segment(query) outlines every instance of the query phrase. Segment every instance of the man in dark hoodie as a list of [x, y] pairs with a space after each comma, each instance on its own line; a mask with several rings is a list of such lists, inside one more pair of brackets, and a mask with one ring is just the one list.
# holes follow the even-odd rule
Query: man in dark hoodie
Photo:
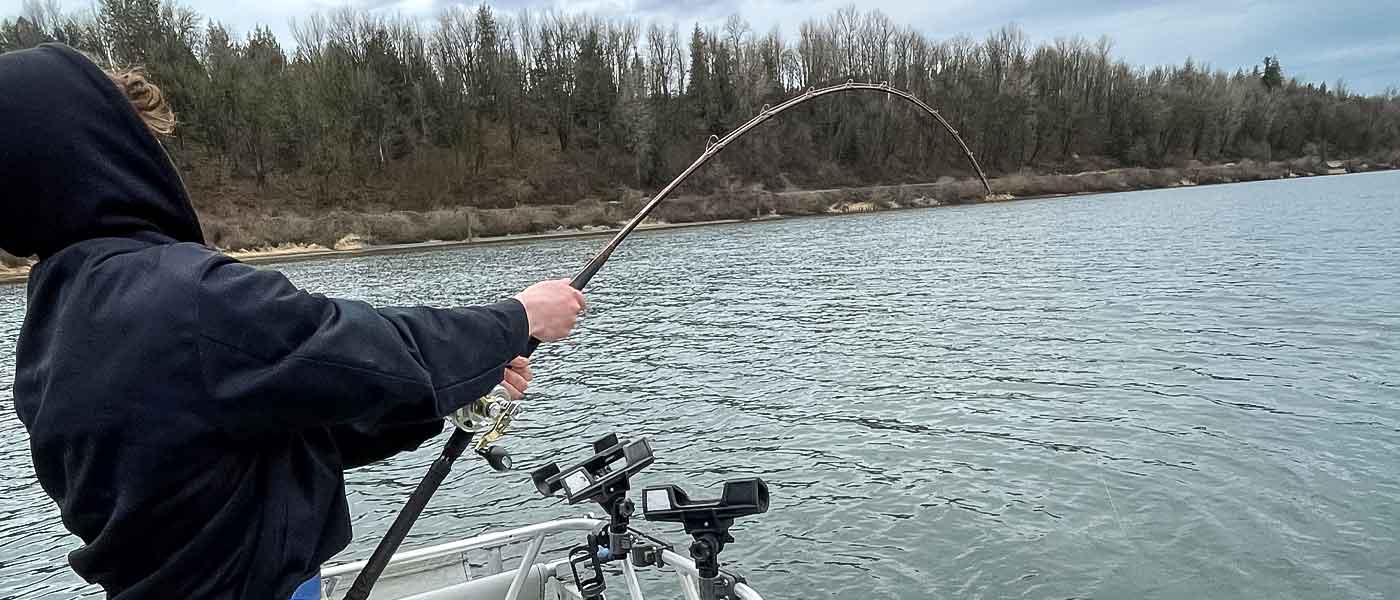
[[181, 180], [143, 117], [152, 87], [119, 88], [107, 73], [70, 47], [49, 45], [0, 57], [0, 250], [39, 258], [29, 277], [27, 315], [18, 341], [14, 404], [30, 435], [32, 455], [39, 481], [59, 506], [65, 526], [85, 542], [68, 556], [75, 571], [116, 599], [171, 598], [286, 599], [352, 537], [342, 471], [414, 448], [442, 431], [443, 418], [504, 381], [517, 398], [530, 378], [523, 355], [531, 336], [550, 342], [569, 333], [583, 304], [583, 296], [562, 281], [539, 283], [512, 299], [488, 306], [455, 309], [385, 308], [304, 293], [277, 272], [252, 268], [207, 247]]

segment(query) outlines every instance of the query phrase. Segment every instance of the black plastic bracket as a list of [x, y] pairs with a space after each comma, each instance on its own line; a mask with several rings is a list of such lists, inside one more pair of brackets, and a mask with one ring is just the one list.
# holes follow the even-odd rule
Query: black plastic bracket
[[[597, 553], [598, 541], [596, 535], [590, 534], [585, 545], [572, 548], [569, 554], [569, 561], [575, 585], [584, 600], [603, 600], [606, 587], [606, 581], [603, 574], [599, 557]], [[580, 573], [580, 566], [585, 570]]]
[[682, 489], [674, 485], [654, 486], [644, 489], [643, 502], [644, 517], [650, 521], [679, 522], [693, 539], [689, 549], [698, 571], [700, 596], [702, 600], [726, 600], [734, 598], [734, 589], [737, 579], [721, 572], [719, 557], [726, 544], [735, 541], [728, 531], [736, 518], [767, 512], [769, 504], [769, 494], [766, 484], [758, 478], [732, 480], [725, 482], [721, 498], [713, 500], [692, 500]]
[[641, 568], [654, 566], [658, 566], [662, 564], [661, 553], [661, 548], [648, 543], [634, 546], [629, 554], [630, 560], [634, 567]]
[[567, 469], [561, 469], [557, 463], [551, 463], [533, 471], [531, 477], [540, 493], [549, 497], [562, 490], [567, 501], [571, 504], [587, 501], [600, 501], [610, 494], [610, 490], [625, 489], [629, 478], [653, 462], [653, 456], [648, 440], [644, 438], [630, 443], [621, 443], [615, 434], [610, 434], [592, 443], [593, 456]]
[[567, 469], [562, 469], [554, 462], [533, 471], [531, 476], [538, 490], [547, 497], [561, 491], [570, 505], [589, 500], [598, 503], [608, 513], [609, 523], [599, 535], [606, 552], [602, 553], [603, 562], [626, 559], [634, 543], [628, 527], [636, 505], [626, 496], [630, 489], [630, 477], [651, 464], [654, 459], [649, 443], [645, 438], [629, 443], [622, 443], [614, 433], [597, 440], [592, 444], [593, 456]]

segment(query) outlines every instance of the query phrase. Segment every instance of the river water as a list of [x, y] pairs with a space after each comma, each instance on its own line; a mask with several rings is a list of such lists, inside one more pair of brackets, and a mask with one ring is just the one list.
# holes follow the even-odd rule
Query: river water
[[[637, 235], [618, 253], [589, 290], [591, 308], [574, 338], [539, 351], [528, 414], [509, 444], [521, 466], [578, 459], [591, 439], [609, 432], [650, 438], [658, 459], [636, 484], [680, 483], [705, 496], [724, 478], [757, 475], [768, 480], [774, 497], [770, 514], [740, 522], [725, 558], [772, 598], [1391, 598], [1400, 596], [1400, 210], [1400, 174], [1374, 174], [710, 227]], [[287, 265], [284, 272], [309, 290], [383, 303], [454, 304], [494, 300], [540, 278], [570, 275], [603, 240], [584, 239]], [[12, 408], [13, 345], [23, 313], [22, 287], [0, 287], [0, 556], [0, 598], [64, 598], [94, 593], [66, 568], [65, 553], [77, 546], [33, 477], [25, 434]], [[538, 497], [524, 471], [498, 476], [474, 458], [459, 465], [409, 539], [414, 546], [581, 511]], [[356, 541], [338, 560], [365, 557], [446, 436], [419, 450], [349, 474]], [[675, 542], [684, 539], [669, 527], [649, 527]]]

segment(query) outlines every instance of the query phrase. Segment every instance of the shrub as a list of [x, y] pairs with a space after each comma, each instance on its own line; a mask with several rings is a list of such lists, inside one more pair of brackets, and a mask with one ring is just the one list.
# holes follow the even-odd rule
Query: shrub
[[474, 223], [472, 213], [465, 210], [440, 210], [431, 212], [426, 215], [424, 239], [449, 241], [466, 240], [479, 234], [474, 229]]
[[1294, 172], [1300, 174], [1318, 174], [1324, 172], [1323, 166], [1320, 160], [1314, 157], [1306, 157], [1292, 160], [1289, 164], [1289, 168]]
[[589, 198], [578, 202], [571, 206], [560, 206], [554, 208], [555, 218], [560, 226], [571, 229], [580, 229], [585, 226], [605, 226], [612, 225], [616, 220], [611, 214], [608, 206], [596, 199]]

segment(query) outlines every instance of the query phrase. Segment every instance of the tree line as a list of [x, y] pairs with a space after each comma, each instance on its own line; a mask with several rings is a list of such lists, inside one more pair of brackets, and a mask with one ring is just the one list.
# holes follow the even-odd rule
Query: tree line
[[[1400, 95], [1393, 89], [1375, 96], [1289, 78], [1275, 56], [1248, 70], [1222, 71], [1188, 60], [1177, 66], [1137, 67], [1113, 56], [1111, 41], [1074, 38], [1033, 45], [1019, 28], [1007, 26], [983, 38], [933, 39], [878, 12], [850, 7], [802, 23], [795, 38], [755, 31], [737, 15], [718, 27], [680, 25], [555, 12], [499, 12], [486, 5], [449, 7], [430, 23], [343, 8], [294, 21], [292, 45], [261, 26], [242, 36], [184, 6], [159, 0], [99, 0], [91, 10], [63, 13], [54, 1], [28, 0], [18, 16], [0, 19], [0, 52], [60, 40], [110, 65], [144, 65], [174, 103], [182, 126], [168, 146], [198, 186], [238, 193], [210, 193], [201, 210], [263, 202], [278, 194], [299, 197], [307, 209], [354, 206], [390, 209], [566, 203], [623, 188], [652, 191], [693, 160], [711, 134], [721, 135], [767, 106], [813, 87], [852, 80], [882, 82], [910, 91], [938, 109], [960, 130], [985, 168], [994, 173], [1114, 166], [1168, 166], [1188, 161], [1281, 160], [1308, 156], [1391, 160], [1400, 145]], [[689, 186], [694, 192], [758, 185], [773, 189], [929, 180], [970, 174], [956, 144], [919, 112], [881, 97], [844, 95], [804, 107], [730, 150]]]

